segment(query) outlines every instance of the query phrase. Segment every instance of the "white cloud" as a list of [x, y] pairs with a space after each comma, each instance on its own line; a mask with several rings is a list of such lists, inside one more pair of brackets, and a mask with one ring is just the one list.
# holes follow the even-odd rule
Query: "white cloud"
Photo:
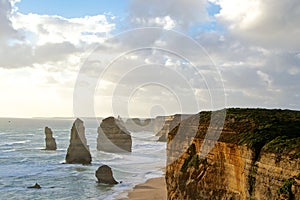
[[77, 45], [83, 42], [91, 43], [95, 42], [98, 43], [102, 41], [107, 37], [108, 37], [110, 32], [114, 29], [115, 25], [107, 21], [106, 15], [88, 16], [81, 18], [73, 18], [69, 19], [58, 16], [53, 16], [33, 14], [26, 14], [18, 13], [13, 16], [12, 20], [14, 28], [21, 30], [32, 37], [32, 41], [34, 44], [41, 45], [48, 43], [56, 43], [69, 42]]
[[139, 27], [148, 26], [157, 26], [167, 28], [165, 29], [176, 28], [185, 29], [191, 26], [202, 22], [208, 20], [208, 16], [206, 10], [207, 0], [178, 0], [166, 1], [154, 0], [150, 1], [142, 0], [130, 0], [130, 14], [129, 19], [132, 24]]
[[[10, 1], [12, 2], [7, 1], [1, 1], [0, 24], [0, 68], [7, 68], [30, 67], [36, 66], [36, 64], [55, 63], [56, 61], [59, 67], [61, 62], [65, 62], [65, 66], [74, 66], [74, 62], [68, 65], [65, 61], [72, 57], [73, 62], [75, 57], [84, 57], [93, 46], [100, 43], [109, 36], [110, 32], [114, 29], [115, 24], [110, 22], [105, 15], [88, 16], [80, 18], [73, 18], [69, 19], [58, 16], [54, 16], [33, 14], [21, 14], [15, 6], [16, 1]], [[76, 62], [77, 66], [80, 62]]]
[[110, 22], [105, 15], [100, 15], [69, 19], [58, 16], [53, 16], [33, 14], [23, 14], [17, 9], [16, 4], [17, 0], [12, 1], [2, 0], [0, 4], [0, 77], [2, 96], [0, 102], [3, 108], [1, 113], [5, 116], [25, 117], [38, 116], [68, 116], [72, 115], [72, 104], [73, 90], [78, 70], [86, 55], [90, 53], [90, 50], [103, 41], [115, 27], [114, 23]]
[[219, 68], [221, 72], [227, 96], [227, 107], [253, 107], [284, 108], [299, 109], [299, 104], [296, 102], [300, 100], [300, 80], [299, 78], [300, 64], [299, 52], [295, 51], [288, 51], [284, 49], [277, 49], [258, 46], [254, 43], [245, 42], [231, 33], [222, 33], [222, 40], [220, 40], [220, 33], [216, 32], [207, 32], [198, 36], [197, 41], [204, 46], [210, 56]]
[[300, 11], [300, 2], [297, 0], [287, 0], [285, 1], [279, 0], [209, 0], [220, 5], [221, 9], [220, 13], [216, 15], [217, 19], [227, 27], [228, 27], [232, 34], [236, 35], [252, 44], [263, 45], [261, 46], [276, 48], [283, 48], [295, 50], [298, 50], [300, 45]]

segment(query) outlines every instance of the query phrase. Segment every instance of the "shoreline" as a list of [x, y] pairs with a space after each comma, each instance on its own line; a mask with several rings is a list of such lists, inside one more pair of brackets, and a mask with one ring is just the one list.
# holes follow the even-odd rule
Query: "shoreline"
[[161, 200], [166, 200], [167, 198], [167, 192], [166, 188], [165, 177], [161, 176], [163, 177], [153, 178], [151, 178], [146, 181], [146, 182], [139, 184], [135, 185], [133, 189], [125, 191], [127, 192], [127, 197], [121, 198], [118, 200], [142, 200], [140, 199], [147, 200], [154, 200], [152, 199]]

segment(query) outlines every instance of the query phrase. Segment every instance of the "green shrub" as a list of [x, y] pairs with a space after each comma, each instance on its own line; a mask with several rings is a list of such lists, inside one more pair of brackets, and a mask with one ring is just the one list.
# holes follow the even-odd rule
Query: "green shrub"
[[278, 189], [278, 193], [281, 194], [286, 194], [290, 197], [292, 194], [291, 188], [295, 181], [294, 178], [291, 178], [284, 180], [283, 186]]

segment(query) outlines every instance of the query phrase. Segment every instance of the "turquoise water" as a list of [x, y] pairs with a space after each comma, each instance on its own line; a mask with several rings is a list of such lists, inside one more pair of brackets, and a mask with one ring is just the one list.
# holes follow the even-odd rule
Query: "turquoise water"
[[[162, 169], [165, 164], [165, 143], [156, 142], [157, 139], [152, 132], [132, 132], [133, 146], [132, 153], [124, 154], [107, 153], [96, 150], [97, 127], [100, 125], [91, 120], [84, 120], [87, 140], [92, 156], [92, 165], [87, 166], [64, 164], [66, 151], [69, 144], [70, 130], [74, 119], [10, 119], [0, 118], [0, 187], [1, 199], [20, 199], [24, 200], [43, 199], [116, 199], [126, 196], [125, 191], [132, 188], [136, 184], [144, 182], [146, 179], [160, 176], [163, 174]], [[95, 171], [103, 164], [107, 164], [112, 168], [115, 179], [122, 182], [120, 185], [109, 186], [96, 183]], [[45, 151], [44, 131], [45, 126], [50, 127], [54, 133], [58, 149], [55, 151]], [[35, 184], [36, 182], [43, 188], [39, 190], [26, 188]]]

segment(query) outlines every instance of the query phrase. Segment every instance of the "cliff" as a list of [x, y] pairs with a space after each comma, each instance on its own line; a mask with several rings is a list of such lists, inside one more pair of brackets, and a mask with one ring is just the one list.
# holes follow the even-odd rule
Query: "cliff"
[[110, 152], [131, 152], [132, 145], [132, 141], [130, 133], [127, 131], [122, 121], [118, 120], [113, 117], [108, 117], [102, 121], [99, 128], [98, 128], [97, 149], [98, 150]]
[[[163, 117], [163, 122], [162, 122], [161, 127], [161, 129], [157, 132], [156, 136], [160, 136], [159, 137], [158, 141], [162, 142], [166, 142], [167, 140], [167, 136], [170, 131], [174, 128], [182, 121], [185, 119], [186, 119], [192, 115], [187, 115], [177, 114], [175, 115], [167, 116]], [[161, 121], [159, 120], [158, 120], [157, 124], [161, 123]], [[160, 119], [162, 118], [157, 118]]]
[[135, 132], [145, 131], [149, 131], [149, 132], [153, 131], [154, 127], [154, 119], [149, 119], [151, 118], [145, 119], [134, 118], [130, 118], [126, 120], [125, 124], [124, 124], [127, 130]]
[[[183, 121], [168, 133], [166, 179], [168, 195], [168, 199], [281, 199], [300, 199], [300, 112], [296, 111], [280, 110], [252, 109], [227, 109], [223, 114], [226, 112], [225, 118], [222, 118], [222, 113], [202, 112]], [[212, 115], [221, 115], [217, 120], [212, 120]], [[207, 134], [208, 130], [212, 133], [208, 138]]]
[[71, 129], [70, 143], [67, 152], [66, 159], [66, 163], [73, 164], [90, 164], [92, 160], [91, 156], [85, 135], [85, 128], [82, 120], [81, 120], [77, 118], [73, 124], [72, 128]]

